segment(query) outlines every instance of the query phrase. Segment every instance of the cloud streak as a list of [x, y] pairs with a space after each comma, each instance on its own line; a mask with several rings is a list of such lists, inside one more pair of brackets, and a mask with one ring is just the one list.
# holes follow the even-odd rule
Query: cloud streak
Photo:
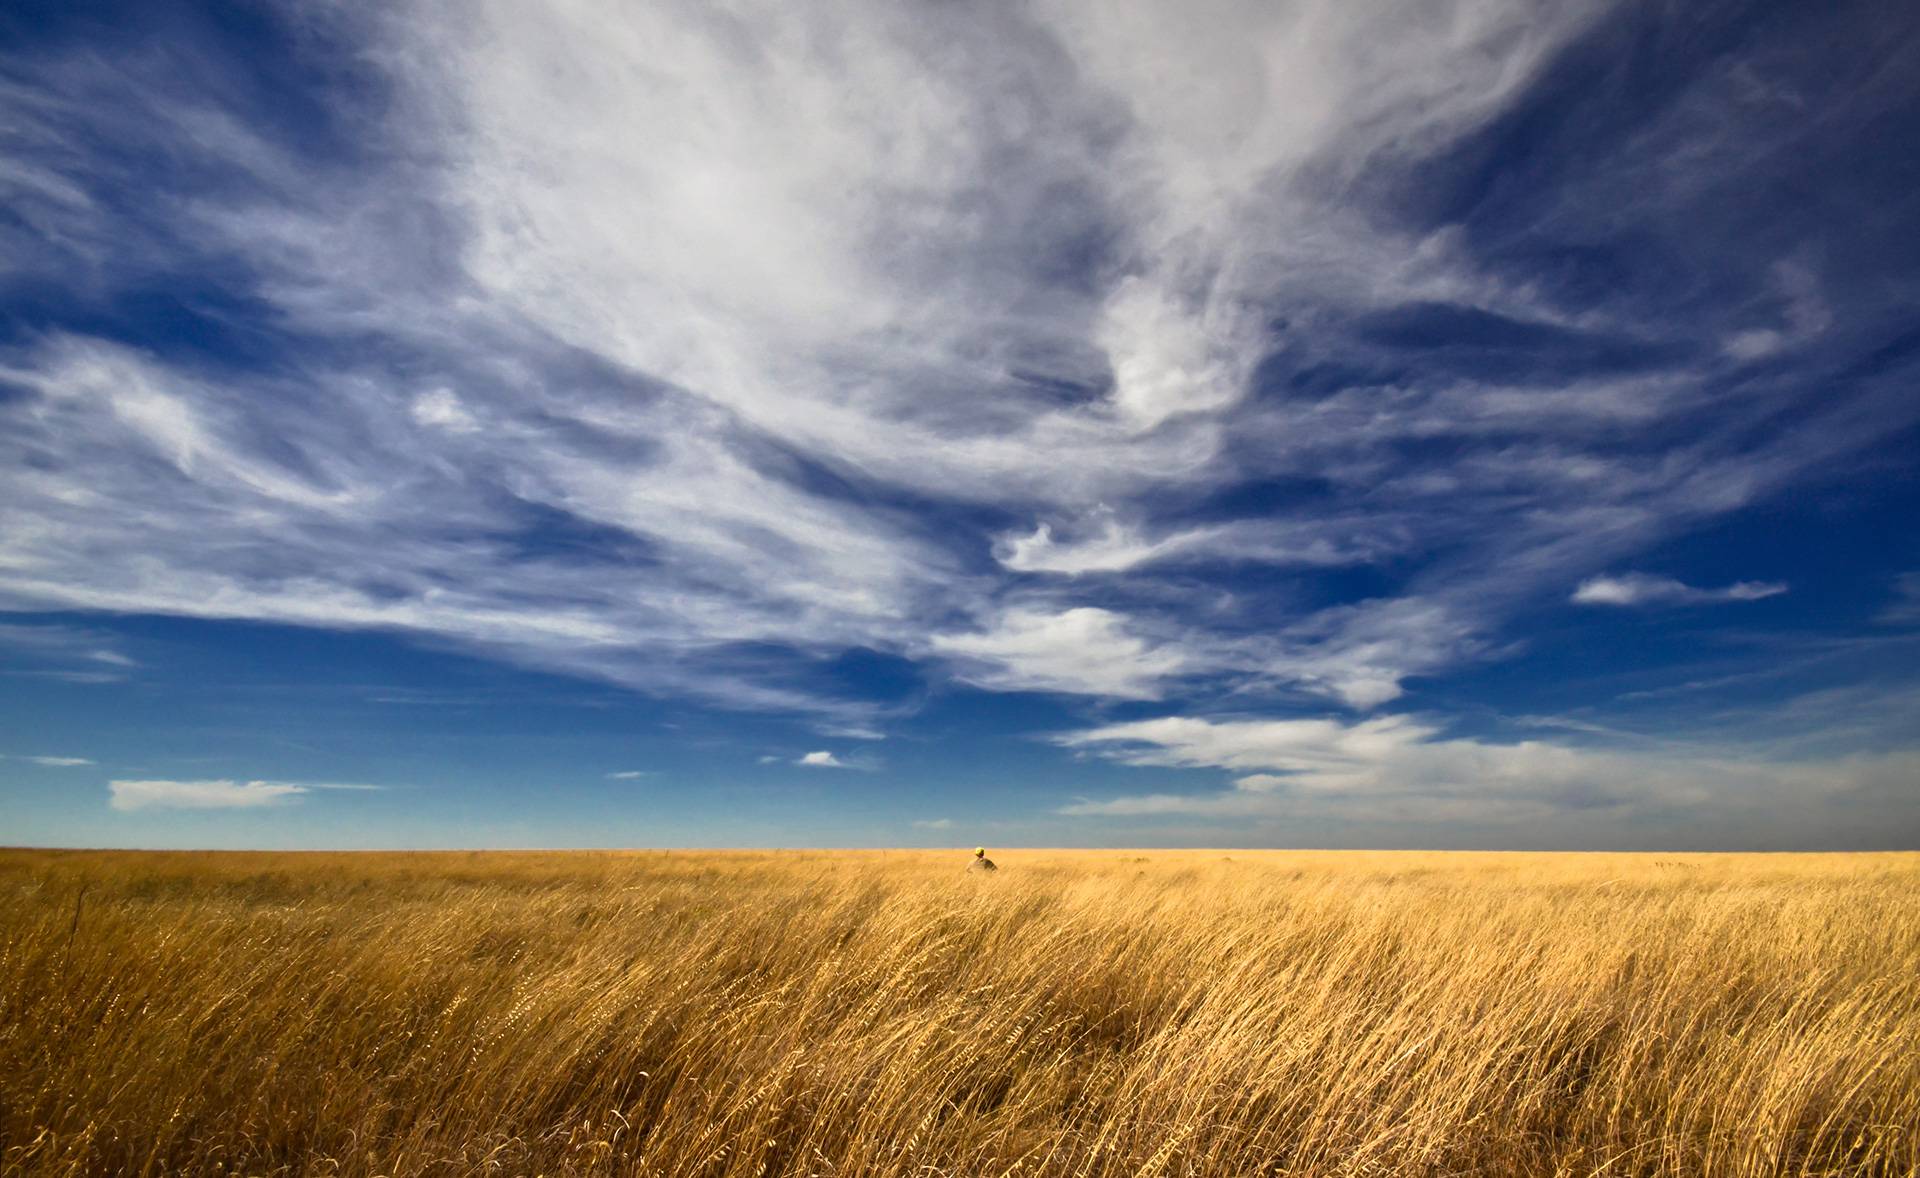
[[1739, 582], [1717, 589], [1693, 587], [1672, 578], [1640, 573], [1596, 577], [1581, 583], [1570, 599], [1577, 604], [1627, 607], [1650, 605], [1668, 605], [1755, 601], [1787, 593], [1788, 585], [1778, 582]]
[[279, 782], [258, 780], [241, 782], [228, 779], [190, 780], [154, 779], [116, 779], [109, 782], [110, 805], [113, 809], [127, 812], [160, 809], [198, 810], [265, 808], [286, 804], [317, 790], [377, 790], [384, 787], [359, 784]]
[[1844, 825], [1859, 835], [1879, 829], [1876, 845], [1896, 845], [1920, 832], [1911, 810], [1920, 755], [1912, 750], [1819, 757], [1779, 757], [1753, 745], [1652, 742], [1588, 746], [1533, 739], [1508, 742], [1445, 735], [1436, 724], [1400, 714], [1353, 723], [1332, 719], [1222, 720], [1176, 717], [1109, 725], [1058, 735], [1056, 743], [1133, 766], [1224, 770], [1235, 775], [1228, 791], [1139, 794], [1073, 801], [1058, 809], [1064, 816], [1117, 819], [1187, 817], [1219, 822], [1263, 822], [1283, 831], [1288, 823], [1361, 830], [1395, 826], [1445, 841], [1463, 831], [1467, 840], [1510, 842], [1516, 830], [1563, 845], [1621, 846], [1647, 840], [1700, 840], [1700, 845], [1796, 845], [1812, 833]]

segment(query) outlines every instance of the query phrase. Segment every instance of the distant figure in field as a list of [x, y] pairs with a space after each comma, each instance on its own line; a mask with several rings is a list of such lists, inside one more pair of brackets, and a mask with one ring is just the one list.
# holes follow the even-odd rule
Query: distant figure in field
[[997, 870], [994, 862], [986, 857], [984, 847], [976, 847], [973, 860], [969, 863], [968, 872], [980, 871], [991, 872]]

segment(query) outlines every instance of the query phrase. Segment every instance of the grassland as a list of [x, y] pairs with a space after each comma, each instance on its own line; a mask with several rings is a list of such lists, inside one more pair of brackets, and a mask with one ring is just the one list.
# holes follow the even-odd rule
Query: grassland
[[1913, 1174], [1920, 1172], [1920, 856], [1600, 856], [1281, 853], [1004, 852], [996, 876], [962, 874], [964, 855], [919, 852], [348, 855], [183, 855], [0, 852], [0, 1170], [8, 1174], [1316, 1175]]

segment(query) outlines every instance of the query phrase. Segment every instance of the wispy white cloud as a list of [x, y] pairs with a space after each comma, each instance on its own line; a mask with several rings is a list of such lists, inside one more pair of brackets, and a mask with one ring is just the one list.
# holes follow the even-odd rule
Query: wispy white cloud
[[0, 675], [17, 678], [37, 679], [72, 684], [95, 685], [122, 683], [128, 678], [122, 674], [106, 672], [47, 669], [10, 669], [0, 670]]
[[610, 780], [637, 780], [655, 775], [652, 771], [626, 770], [607, 773], [606, 778]]
[[1920, 572], [1904, 572], [1894, 579], [1894, 600], [1880, 613], [1880, 620], [1886, 623], [1901, 624], [1920, 621]]
[[445, 388], [437, 388], [414, 397], [410, 406], [410, 415], [417, 424], [463, 434], [477, 432], [481, 427], [479, 421], [470, 414], [453, 391]]
[[[84, 683], [121, 682], [140, 664], [119, 648], [119, 637], [105, 632], [71, 625], [0, 623], [0, 650], [10, 655], [12, 660], [26, 665], [13, 667], [9, 673]], [[4, 544], [5, 528], [0, 525], [0, 544]]]
[[221, 779], [188, 781], [172, 780], [114, 780], [109, 783], [111, 805], [115, 810], [255, 808], [283, 803], [307, 792], [307, 788], [295, 784], [258, 781], [242, 782]]
[[1429, 742], [1437, 730], [1405, 716], [1390, 716], [1352, 723], [1332, 718], [1280, 720], [1214, 720], [1186, 717], [1170, 717], [1108, 725], [1058, 736], [1056, 742], [1068, 747], [1091, 748], [1129, 764], [1276, 771], [1308, 775], [1306, 780], [1342, 784], [1341, 770], [1376, 763], [1389, 754]]
[[1105, 573], [1122, 573], [1148, 566], [1209, 561], [1323, 567], [1368, 563], [1412, 543], [1391, 518], [1335, 517], [1309, 520], [1245, 521], [1189, 527], [1151, 535], [1139, 527], [1121, 523], [1114, 512], [1101, 505], [1073, 539], [1057, 535], [1053, 524], [1042, 522], [1030, 533], [1013, 533], [997, 539], [995, 555], [1006, 568], [1020, 572], [1051, 573], [1072, 576]]
[[1767, 843], [1803, 836], [1816, 815], [1819, 825], [1910, 831], [1920, 753], [1908, 750], [1786, 758], [1758, 745], [1639, 742], [1589, 747], [1536, 739], [1504, 743], [1444, 734], [1437, 725], [1409, 716], [1389, 716], [1353, 723], [1331, 718], [1267, 721], [1176, 717], [1109, 725], [1062, 734], [1055, 741], [1130, 765], [1223, 770], [1235, 774], [1227, 791], [1140, 794], [1076, 801], [1059, 808], [1062, 814], [1089, 817], [1196, 816], [1221, 820], [1345, 822], [1358, 829], [1411, 824], [1437, 837], [1460, 827], [1483, 834], [1528, 826], [1600, 845], [1618, 845], [1661, 828], [1696, 836], [1720, 826], [1715, 838]]
[[95, 764], [93, 760], [81, 757], [41, 755], [32, 755], [18, 758], [41, 766], [50, 767], [72, 767], [91, 766]]
[[846, 768], [850, 767], [848, 763], [838, 758], [830, 751], [821, 750], [808, 752], [797, 758], [794, 763], [802, 766], [826, 768]]
[[1778, 582], [1739, 582], [1717, 589], [1694, 587], [1668, 577], [1638, 573], [1595, 577], [1581, 583], [1570, 598], [1575, 603], [1593, 605], [1624, 606], [1750, 601], [1781, 595], [1788, 591], [1788, 585]]
[[378, 790], [380, 786], [340, 783], [304, 783], [255, 780], [242, 782], [226, 779], [198, 780], [172, 780], [168, 779], [116, 780], [109, 782], [110, 805], [117, 810], [258, 808], [286, 803], [317, 790]]
[[851, 740], [872, 741], [884, 741], [887, 733], [876, 727], [860, 724], [847, 724], [825, 723], [818, 728], [821, 735]]
[[1122, 615], [1095, 607], [1078, 607], [1054, 613], [1038, 609], [1014, 608], [999, 614], [985, 632], [936, 635], [931, 642], [931, 650], [954, 661], [961, 679], [998, 690], [1033, 690], [1147, 699], [1158, 698], [1165, 680], [1181, 672], [1188, 658], [1172, 644], [1158, 643], [1130, 632]]
[[1723, 346], [1728, 355], [1742, 361], [1766, 358], [1792, 346], [1803, 345], [1820, 337], [1833, 326], [1834, 313], [1822, 293], [1819, 275], [1811, 265], [1801, 259], [1783, 259], [1772, 266], [1771, 299], [1764, 299], [1761, 313], [1768, 325], [1747, 327], [1732, 333]]
[[912, 824], [916, 829], [947, 830], [952, 828], [954, 824], [950, 818], [943, 817], [934, 819], [916, 820]]

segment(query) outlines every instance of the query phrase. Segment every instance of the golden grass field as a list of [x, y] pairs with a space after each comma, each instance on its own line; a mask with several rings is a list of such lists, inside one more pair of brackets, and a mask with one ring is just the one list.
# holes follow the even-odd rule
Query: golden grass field
[[965, 852], [196, 854], [0, 851], [0, 1171], [9, 1174], [1311, 1175], [1920, 1174], [1920, 854], [1689, 856], [1252, 852], [997, 852], [997, 875], [964, 874]]

